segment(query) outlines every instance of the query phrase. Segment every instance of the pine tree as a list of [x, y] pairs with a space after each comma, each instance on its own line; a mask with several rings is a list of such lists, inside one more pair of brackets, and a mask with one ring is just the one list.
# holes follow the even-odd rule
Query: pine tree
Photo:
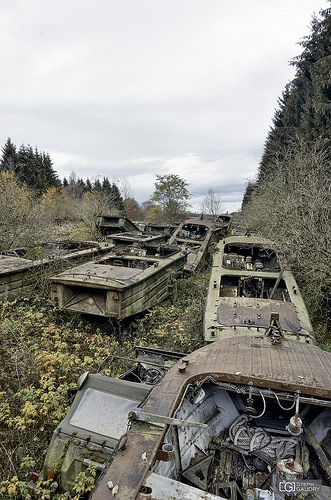
[[262, 182], [265, 176], [273, 175], [272, 168], [274, 158], [280, 159], [293, 144], [302, 140], [309, 142], [323, 139], [320, 143], [322, 147], [331, 144], [331, 21], [331, 8], [320, 12], [320, 17], [313, 17], [311, 24], [311, 33], [299, 43], [303, 48], [302, 54], [294, 58], [291, 63], [296, 69], [295, 78], [286, 87], [278, 103], [279, 107], [275, 112], [273, 120], [273, 126], [268, 135], [260, 165], [258, 184]]
[[93, 187], [91, 182], [89, 178], [87, 178], [85, 184], [85, 188], [86, 192], [88, 192], [92, 191]]
[[125, 214], [125, 206], [119, 189], [117, 185], [113, 182], [111, 188], [111, 198], [113, 206], [121, 213]]
[[34, 149], [29, 145], [21, 145], [18, 151], [9, 137], [2, 149], [2, 156], [0, 164], [0, 171], [14, 172], [16, 180], [27, 185], [40, 195], [50, 187], [59, 187], [61, 184], [53, 167], [52, 161], [48, 153], [38, 151], [37, 147]]
[[6, 171], [11, 172], [15, 172], [16, 165], [17, 161], [17, 152], [16, 147], [13, 143], [9, 137], [6, 142], [1, 151], [2, 151], [2, 156], [0, 162], [0, 172]]
[[[293, 59], [292, 63], [296, 70], [295, 78], [285, 88], [274, 116], [272, 128], [268, 135], [256, 182], [247, 185], [242, 208], [243, 225], [275, 240], [286, 256], [287, 263], [292, 266], [317, 325], [330, 313], [325, 311], [325, 293], [331, 289], [329, 270], [331, 251], [330, 247], [331, 185], [331, 8], [320, 12], [319, 17], [314, 17], [311, 24], [311, 33], [300, 42], [303, 50], [301, 55]], [[321, 325], [323, 331], [326, 325]]]
[[94, 181], [93, 186], [93, 190], [100, 192], [102, 191], [102, 186], [100, 180], [98, 178]]

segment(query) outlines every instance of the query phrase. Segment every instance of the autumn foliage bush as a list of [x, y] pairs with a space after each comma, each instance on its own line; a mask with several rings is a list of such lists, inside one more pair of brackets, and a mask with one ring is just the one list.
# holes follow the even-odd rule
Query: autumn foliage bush
[[[76, 386], [79, 376], [86, 371], [97, 372], [109, 355], [124, 355], [136, 344], [189, 353], [202, 345], [202, 321], [208, 277], [208, 272], [178, 281], [175, 297], [150, 310], [140, 317], [121, 325], [117, 325], [110, 321], [93, 320], [84, 318], [77, 314], [54, 310], [40, 297], [0, 303], [0, 463], [0, 498], [29, 498], [27, 486], [32, 471], [40, 472], [53, 431], [66, 414], [70, 405], [68, 391]], [[90, 491], [94, 484], [93, 469], [77, 479], [77, 487], [73, 493], [57, 493], [54, 497], [60, 500], [75, 498], [79, 499], [84, 492]], [[38, 498], [51, 498], [52, 480], [39, 486]], [[118, 365], [106, 372], [112, 376], [119, 376]]]
[[78, 377], [85, 371], [96, 372], [104, 359], [110, 353], [122, 352], [126, 344], [119, 345], [116, 340], [102, 333], [99, 327], [90, 322], [82, 320], [79, 316], [58, 313], [36, 299], [0, 303], [0, 331], [1, 335], [0, 354], [0, 478], [3, 482], [1, 492], [16, 496], [21, 489], [23, 482], [28, 480], [32, 470], [40, 471], [54, 427], [62, 420], [69, 408], [68, 390], [75, 387]]

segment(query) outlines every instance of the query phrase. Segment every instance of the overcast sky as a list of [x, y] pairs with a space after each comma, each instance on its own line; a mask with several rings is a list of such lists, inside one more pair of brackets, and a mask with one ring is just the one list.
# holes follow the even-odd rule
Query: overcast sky
[[106, 176], [112, 181], [128, 183], [137, 202], [147, 201], [155, 189], [155, 174], [177, 174], [187, 181], [193, 209], [198, 211], [209, 189], [220, 195], [225, 209], [231, 211], [240, 207], [247, 180], [255, 176], [278, 99], [287, 84], [294, 76], [294, 69], [288, 62], [303, 51], [298, 41], [309, 34], [312, 15], [329, 6], [328, 0], [31, 0], [1, 0], [0, 9], [1, 42], [0, 63], [0, 146], [10, 137], [17, 147], [24, 143], [49, 153], [60, 178], [67, 177], [74, 171], [78, 177], [93, 179]]

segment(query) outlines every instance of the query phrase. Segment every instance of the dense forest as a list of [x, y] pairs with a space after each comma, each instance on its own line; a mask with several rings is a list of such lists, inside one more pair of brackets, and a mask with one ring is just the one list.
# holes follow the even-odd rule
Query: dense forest
[[304, 295], [321, 342], [329, 343], [329, 333], [331, 309], [331, 218], [331, 34], [331, 9], [326, 9], [311, 21], [311, 33], [300, 42], [302, 53], [291, 61], [296, 70], [294, 79], [287, 85], [280, 98], [273, 119], [273, 125], [267, 137], [256, 180], [248, 182], [242, 206], [242, 223], [277, 242], [279, 249], [286, 257], [288, 264], [295, 273]]
[[29, 188], [38, 196], [45, 195], [50, 188], [63, 189], [70, 199], [74, 200], [81, 199], [85, 193], [92, 192], [96, 192], [100, 193], [108, 200], [109, 210], [116, 209], [122, 211], [126, 211], [123, 202], [118, 186], [114, 182], [110, 182], [107, 176], [101, 182], [98, 178], [92, 182], [88, 177], [85, 181], [81, 178], [77, 178], [74, 172], [71, 173], [68, 179], [65, 178], [61, 181], [53, 167], [53, 162], [50, 157], [49, 153], [41, 152], [36, 148], [22, 144], [18, 149], [9, 137], [1, 150], [0, 167], [0, 173], [6, 172], [11, 173], [17, 182]]
[[[156, 175], [155, 191], [148, 200], [140, 204], [134, 199], [130, 185], [125, 178], [120, 182], [111, 181], [106, 176], [101, 180], [98, 175], [94, 180], [79, 178], [74, 171], [61, 181], [53, 168], [53, 163], [48, 153], [38, 151], [36, 147], [22, 145], [18, 148], [9, 137], [1, 150], [0, 163], [0, 252], [14, 248], [34, 246], [56, 238], [70, 236], [61, 230], [69, 224], [71, 228], [70, 238], [77, 239], [99, 240], [102, 236], [95, 224], [97, 214], [121, 214], [132, 220], [155, 222], [179, 222], [187, 217], [189, 206], [187, 200], [191, 197], [187, 189], [187, 182], [175, 174]], [[220, 206], [220, 198], [211, 191], [206, 197], [205, 205], [210, 211]]]
[[[29, 498], [27, 486], [31, 471], [40, 471], [54, 428], [64, 417], [69, 407], [68, 390], [75, 387], [78, 377], [85, 371], [96, 372], [109, 353], [124, 355], [134, 343], [185, 352], [200, 347], [204, 304], [209, 272], [208, 268], [192, 278], [178, 281], [176, 300], [165, 302], [143, 316], [116, 328], [105, 322], [92, 322], [75, 314], [59, 312], [49, 307], [46, 294], [38, 294], [13, 301], [0, 302], [0, 498]], [[294, 80], [287, 85], [280, 98], [266, 142], [257, 177], [248, 183], [239, 217], [239, 224], [272, 239], [296, 275], [312, 317], [319, 344], [330, 350], [331, 256], [330, 202], [331, 186], [331, 8], [312, 19], [311, 33], [301, 41], [302, 53], [291, 61], [297, 71]], [[116, 211], [134, 219], [149, 217], [153, 220], [183, 216], [188, 208], [189, 194], [184, 181], [176, 176], [158, 177], [152, 199], [139, 207], [128, 187], [121, 192], [117, 185], [106, 177], [102, 180], [83, 180], [72, 173], [68, 179], [59, 180], [49, 154], [24, 145], [17, 148], [9, 138], [2, 149], [0, 161], [0, 250], [35, 245], [57, 238], [101, 239], [95, 223], [96, 216], [101, 213]], [[89, 478], [80, 477], [74, 493], [55, 494], [58, 500], [78, 498], [90, 487]], [[51, 498], [54, 484], [50, 481], [40, 485], [40, 499]], [[213, 209], [220, 204], [211, 191], [205, 203]], [[180, 188], [176, 201], [181, 201], [178, 206], [166, 193], [173, 192], [173, 187]]]
[[70, 236], [63, 230], [69, 223], [73, 229], [70, 238], [75, 239], [90, 239], [98, 240], [101, 236], [95, 224], [96, 216], [102, 213], [126, 213], [125, 204], [117, 184], [104, 177], [102, 181], [97, 178], [93, 182], [88, 179], [84, 180], [78, 177], [73, 171], [68, 178], [61, 181], [53, 168], [53, 163], [48, 153], [38, 151], [38, 149], [23, 145], [18, 148], [13, 143], [9, 137], [2, 149], [2, 154], [0, 160], [0, 251], [4, 251], [14, 248], [35, 246], [58, 238]]

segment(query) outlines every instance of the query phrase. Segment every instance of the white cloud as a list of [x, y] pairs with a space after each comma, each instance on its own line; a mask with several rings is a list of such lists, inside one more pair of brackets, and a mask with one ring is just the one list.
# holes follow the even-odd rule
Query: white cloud
[[287, 62], [302, 51], [297, 42], [308, 34], [312, 13], [329, 6], [327, 0], [249, 0], [204, 0], [85, 0], [30, 0], [2, 1], [0, 8], [0, 24], [2, 37], [0, 95], [0, 140], [3, 145], [9, 136], [16, 145], [27, 143], [49, 152], [54, 161], [54, 167], [60, 176], [69, 176], [73, 170], [80, 177], [107, 176], [111, 179], [128, 178], [138, 202], [146, 201], [154, 191], [155, 173], [176, 173], [186, 180], [193, 195], [192, 202], [195, 208], [210, 188], [221, 195], [228, 205], [239, 207], [247, 179], [255, 175], [277, 101], [288, 81], [294, 77], [294, 70]]

